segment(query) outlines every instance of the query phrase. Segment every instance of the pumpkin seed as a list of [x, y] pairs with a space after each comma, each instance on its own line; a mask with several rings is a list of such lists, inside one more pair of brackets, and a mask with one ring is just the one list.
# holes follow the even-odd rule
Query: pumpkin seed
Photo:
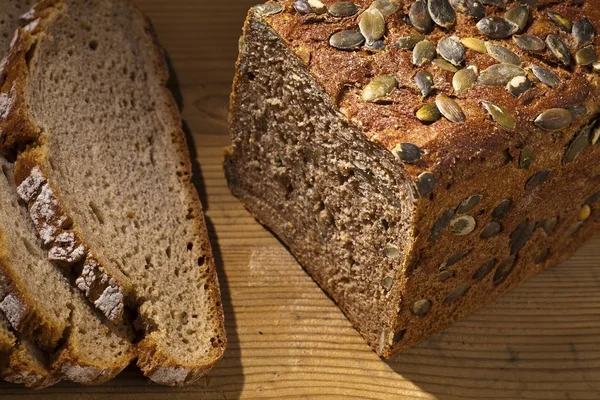
[[427, 104], [419, 109], [416, 113], [416, 117], [423, 122], [429, 123], [438, 121], [442, 116], [439, 110], [435, 104]]
[[507, 85], [507, 90], [515, 97], [519, 97], [532, 87], [532, 82], [528, 78], [523, 76], [519, 76], [512, 79]]
[[546, 248], [535, 257], [534, 262], [537, 265], [539, 265], [545, 262], [549, 258], [550, 254], [550, 249], [548, 248]]
[[521, 60], [519, 56], [510, 50], [502, 46], [497, 45], [489, 43], [486, 43], [486, 47], [487, 51], [490, 55], [492, 57], [501, 63], [519, 65], [521, 64]]
[[580, 221], [573, 224], [566, 230], [564, 234], [564, 238], [567, 239], [569, 238], [579, 231], [579, 230], [583, 224], [584, 223]]
[[568, 33], [571, 33], [572, 28], [572, 24], [570, 20], [560, 14], [556, 12], [551, 11], [547, 11], [549, 12], [547, 13], [549, 17], [559, 28]]
[[574, 23], [572, 31], [573, 36], [576, 40], [578, 46], [584, 45], [590, 43], [593, 39], [596, 33], [595, 29], [593, 25], [587, 17], [584, 17]]
[[504, 4], [504, 0], [481, 0], [482, 4], [486, 5], [487, 6], [503, 6]]
[[481, 240], [482, 239], [488, 239], [496, 236], [500, 233], [502, 229], [502, 225], [496, 221], [492, 221], [483, 229], [480, 235]]
[[465, 69], [460, 70], [454, 74], [452, 83], [454, 89], [457, 93], [471, 88], [477, 79], [477, 70], [475, 66], [470, 66]]
[[412, 25], [419, 31], [425, 33], [429, 33], [433, 31], [434, 27], [434, 23], [429, 13], [426, 0], [418, 0], [411, 5], [409, 12], [409, 19]]
[[577, 64], [584, 66], [590, 65], [597, 61], [597, 57], [595, 49], [592, 45], [589, 45], [584, 47], [577, 52], [575, 57]]
[[453, 209], [446, 209], [440, 216], [436, 221], [431, 229], [430, 234], [428, 240], [430, 243], [435, 242], [443, 230], [447, 227], [454, 217], [455, 213]]
[[319, 0], [307, 0], [309, 5], [310, 5], [315, 13], [320, 15], [326, 13], [327, 13], [327, 7]]
[[551, 88], [555, 88], [559, 86], [561, 82], [560, 78], [554, 73], [549, 70], [539, 66], [534, 65], [531, 69], [536, 78], [541, 82], [545, 84]]
[[514, 78], [518, 76], [526, 76], [525, 70], [518, 66], [511, 64], [495, 64], [483, 71], [478, 78], [478, 83], [485, 86], [505, 86]]
[[578, 218], [578, 220], [582, 222], [588, 220], [591, 215], [592, 211], [591, 207], [587, 204], [581, 208]]
[[401, 329], [395, 333], [393, 338], [393, 342], [396, 343], [400, 342], [403, 338], [406, 332], [406, 329]]
[[525, 188], [527, 190], [531, 190], [535, 188], [546, 181], [547, 181], [551, 173], [551, 170], [548, 169], [537, 172], [532, 176], [529, 179], [526, 183]]
[[520, 155], [519, 164], [520, 168], [525, 170], [529, 170], [532, 164], [534, 155], [534, 151], [531, 147], [527, 146], [525, 146], [521, 151]]
[[478, 205], [480, 204], [483, 199], [483, 195], [476, 194], [463, 201], [457, 208], [456, 213], [457, 215], [465, 214], [473, 209]]
[[394, 14], [399, 10], [400, 4], [399, 0], [375, 0], [369, 8], [375, 8], [379, 10], [385, 18], [386, 18]]
[[472, 216], [467, 215], [463, 215], [451, 221], [448, 228], [451, 233], [457, 236], [463, 236], [467, 235], [471, 233], [475, 230], [477, 224], [475, 220]]
[[482, 53], [486, 53], [487, 51], [484, 41], [476, 38], [470, 37], [466, 38], [461, 39], [461, 42], [465, 47], [477, 52]]
[[411, 34], [413, 35], [408, 35], [401, 38], [396, 42], [396, 48], [401, 49], [413, 50], [417, 43], [421, 42], [421, 41], [425, 40], [425, 36], [424, 35], [416, 34]]
[[518, 33], [524, 30], [526, 26], [529, 19], [530, 11], [530, 7], [522, 4], [518, 4], [511, 8], [505, 13], [504, 18], [509, 21], [515, 24], [518, 28]]
[[479, 0], [465, 0], [466, 12], [466, 13], [472, 17], [477, 21], [485, 17], [486, 13], [485, 7], [483, 5]]
[[507, 200], [504, 200], [493, 210], [491, 215], [494, 220], [503, 220], [507, 215], [510, 209], [511, 204], [511, 200], [505, 199]]
[[565, 65], [569, 65], [571, 60], [571, 56], [568, 48], [562, 39], [556, 35], [550, 33], [546, 38], [546, 43], [552, 54], [560, 61]]
[[346, 30], [335, 33], [331, 36], [329, 41], [331, 46], [337, 49], [342, 50], [354, 50], [360, 48], [365, 41], [364, 36], [360, 32], [352, 30]]
[[368, 45], [372, 45], [376, 41], [380, 39], [384, 35], [385, 31], [385, 20], [383, 16], [379, 10], [373, 8], [367, 10], [363, 12], [360, 18], [359, 27], [360, 31], [365, 38]]
[[516, 33], [519, 29], [518, 25], [503, 18], [495, 16], [492, 16], [481, 19], [477, 24], [477, 27], [481, 33], [493, 39], [503, 39], [508, 37]]
[[448, 270], [443, 270], [438, 273], [438, 281], [443, 282], [449, 279], [455, 275], [456, 274], [452, 271]]
[[394, 246], [388, 245], [384, 248], [384, 253], [387, 258], [393, 259], [397, 259], [401, 257], [401, 254], [398, 248]]
[[436, 51], [435, 47], [433, 43], [427, 40], [424, 40], [418, 43], [417, 43], [413, 50], [413, 64], [416, 66], [421, 66], [427, 62], [433, 60]]
[[295, 9], [297, 13], [301, 15], [305, 15], [313, 13], [313, 10], [309, 3], [305, 0], [296, 0], [293, 4], [293, 8]]
[[569, 110], [560, 108], [553, 108], [546, 111], [539, 115], [534, 122], [540, 128], [547, 131], [556, 131], [564, 129], [570, 126], [573, 120], [573, 117]]
[[421, 158], [422, 154], [421, 149], [417, 146], [413, 144], [409, 143], [401, 143], [393, 148], [392, 152], [401, 162], [406, 163], [413, 163], [417, 161]]
[[594, 145], [600, 142], [600, 124], [594, 128], [591, 135], [590, 136], [590, 144], [593, 145]]
[[599, 189], [586, 200], [586, 203], [589, 204], [593, 204], [600, 200], [600, 189]]
[[511, 255], [517, 254], [529, 241], [535, 230], [536, 224], [527, 220], [517, 226], [515, 230], [510, 234], [510, 243]]
[[521, 49], [532, 52], [539, 52], [543, 51], [546, 47], [545, 42], [541, 39], [535, 36], [529, 35], [514, 35], [513, 38], [514, 41]]
[[421, 93], [424, 98], [429, 95], [433, 87], [433, 77], [428, 71], [422, 70], [415, 75], [415, 83]]
[[444, 94], [439, 94], [436, 98], [436, 104], [441, 114], [447, 119], [452, 122], [461, 123], [465, 121], [466, 117], [462, 109], [458, 103], [446, 95]]
[[272, 3], [268, 3], [264, 4], [261, 4], [254, 7], [254, 10], [261, 16], [265, 17], [270, 16], [281, 13], [285, 10], [285, 7], [280, 4]]
[[516, 127], [516, 121], [513, 116], [509, 113], [507, 109], [495, 103], [488, 101], [482, 101], [483, 105], [495, 121], [506, 130], [511, 131]]
[[597, 61], [593, 63], [592, 66], [595, 72], [596, 71], [600, 71], [600, 62]]
[[461, 64], [465, 57], [465, 51], [464, 47], [456, 37], [445, 37], [438, 42], [437, 49], [438, 54], [444, 59], [457, 66]]
[[428, 0], [428, 7], [429, 13], [434, 22], [438, 25], [444, 28], [450, 28], [455, 24], [456, 20], [456, 15], [454, 10], [448, 1], [449, 0]]
[[492, 258], [491, 258], [481, 265], [475, 272], [472, 276], [472, 279], [477, 281], [482, 279], [486, 277], [493, 269], [496, 263], [496, 259]]
[[374, 51], [382, 51], [386, 48], [384, 40], [378, 40], [370, 44], [366, 43], [365, 46], [366, 49]]
[[579, 155], [586, 149], [589, 144], [590, 139], [590, 135], [594, 125], [589, 125], [576, 135], [574, 139], [568, 148], [563, 159], [563, 164], [568, 164], [576, 160]]
[[381, 285], [387, 293], [388, 292], [392, 289], [394, 281], [393, 280], [391, 277], [386, 277], [382, 279], [381, 284]]
[[364, 89], [362, 93], [362, 97], [363, 101], [370, 102], [375, 102], [380, 99], [389, 95], [396, 88], [397, 84], [396, 78], [392, 75], [382, 75], [374, 78]]
[[446, 71], [456, 73], [458, 70], [458, 68], [447, 61], [441, 58], [437, 58], [432, 61], [432, 64]]
[[420, 196], [422, 198], [434, 191], [435, 185], [435, 175], [431, 172], [424, 172], [418, 176], [417, 189]]
[[440, 267], [440, 269], [445, 269], [454, 265], [468, 255], [470, 251], [466, 250], [468, 251], [460, 251], [456, 253], [446, 260]]
[[461, 13], [466, 13], [467, 11], [466, 1], [464, 0], [449, 0], [451, 6], [457, 11]]
[[429, 300], [423, 299], [415, 302], [411, 305], [410, 310], [415, 316], [422, 317], [426, 315], [429, 311], [431, 307], [431, 303]]
[[516, 255], [512, 255], [506, 259], [501, 262], [498, 266], [494, 275], [493, 280], [494, 285], [498, 285], [505, 281], [508, 276], [512, 270], [516, 262]]
[[549, 236], [553, 234], [558, 223], [558, 217], [552, 217], [542, 222], [541, 226], [545, 233]]
[[332, 16], [340, 18], [350, 17], [356, 14], [359, 10], [359, 6], [349, 1], [340, 1], [342, 2], [337, 2], [328, 7], [328, 11]]
[[464, 296], [464, 295], [468, 290], [470, 288], [470, 284], [468, 283], [463, 283], [452, 291], [443, 301], [444, 304], [450, 304], [455, 302]]

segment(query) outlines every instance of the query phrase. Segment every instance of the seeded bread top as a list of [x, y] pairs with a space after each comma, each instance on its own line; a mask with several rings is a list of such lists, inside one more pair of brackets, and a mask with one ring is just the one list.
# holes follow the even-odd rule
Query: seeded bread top
[[551, 140], [555, 142], [561, 130], [585, 124], [597, 114], [599, 86], [595, 50], [600, 42], [594, 31], [600, 26], [600, 9], [590, 1], [523, 0], [519, 2], [502, 0], [407, 0], [356, 0], [352, 3], [332, 0], [288, 1], [261, 5], [255, 8], [306, 64], [344, 114], [364, 131], [366, 136], [393, 151], [414, 175], [441, 165], [451, 166], [457, 159], [466, 159], [508, 147], [508, 143]]

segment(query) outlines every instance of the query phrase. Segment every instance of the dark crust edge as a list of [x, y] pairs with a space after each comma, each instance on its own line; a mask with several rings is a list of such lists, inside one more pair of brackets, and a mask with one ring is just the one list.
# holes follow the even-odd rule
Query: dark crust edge
[[[29, 388], [37, 390], [44, 389], [58, 383], [61, 379], [58, 373], [53, 370], [34, 365], [27, 359], [28, 350], [16, 343], [12, 352], [6, 356], [6, 364], [0, 370], [0, 377], [8, 382], [19, 383]], [[36, 356], [34, 354], [30, 354], [31, 358]]]

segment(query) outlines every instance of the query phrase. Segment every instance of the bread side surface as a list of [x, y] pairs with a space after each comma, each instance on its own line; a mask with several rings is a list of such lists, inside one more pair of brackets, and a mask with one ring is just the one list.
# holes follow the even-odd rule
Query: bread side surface
[[[125, 0], [90, 4], [83, 1], [64, 1], [53, 6], [48, 15], [32, 14], [29, 19], [35, 28], [20, 30], [5, 69], [7, 80], [15, 79], [16, 94], [12, 97], [24, 114], [9, 113], [4, 124], [26, 119], [23, 127], [30, 133], [14, 133], [20, 137], [39, 136], [35, 143], [18, 157], [15, 175], [40, 236], [49, 248], [68, 255], [59, 239], [63, 234], [70, 237], [84, 249], [83, 266], [72, 265], [81, 274], [76, 284], [109, 320], [119, 321], [126, 306], [137, 309], [144, 336], [138, 347], [140, 352], [138, 364], [153, 381], [169, 385], [193, 384], [222, 357], [226, 342], [218, 282], [198, 196], [191, 182], [191, 164], [176, 104], [165, 86], [169, 75], [149, 21]], [[47, 187], [59, 206], [52, 216], [37, 215], [32, 206]], [[42, 176], [43, 184], [35, 189], [38, 174]], [[55, 224], [65, 215], [69, 224]], [[64, 118], [54, 118], [59, 109]], [[66, 75], [78, 76], [75, 80], [66, 79]], [[85, 86], [70, 87], [84, 81]], [[108, 32], [102, 26], [114, 26]], [[102, 170], [93, 165], [106, 165]]]
[[56, 384], [60, 381], [60, 375], [49, 366], [48, 355], [31, 343], [27, 341], [19, 340], [15, 345], [14, 349], [9, 353], [6, 366], [0, 370], [0, 377], [4, 380], [11, 383], [24, 385], [29, 388], [40, 390]]

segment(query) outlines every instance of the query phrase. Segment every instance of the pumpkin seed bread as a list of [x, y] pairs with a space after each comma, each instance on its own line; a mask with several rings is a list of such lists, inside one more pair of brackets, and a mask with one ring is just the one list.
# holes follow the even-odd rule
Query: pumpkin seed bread
[[6, 143], [14, 143], [16, 147], [29, 143], [29, 147], [18, 155], [15, 173], [21, 199], [27, 203], [30, 216], [51, 259], [62, 264], [78, 276], [75, 284], [109, 321], [119, 322], [128, 307], [138, 316], [137, 324], [142, 330], [138, 362], [145, 375], [157, 383], [180, 386], [195, 383], [222, 357], [226, 342], [218, 282], [198, 195], [191, 181], [191, 164], [176, 104], [165, 86], [168, 76], [163, 56], [148, 20], [126, 0], [95, 2], [64, 0], [38, 8], [24, 17], [28, 26], [18, 31], [5, 68], [6, 78], [0, 95], [5, 97], [0, 130]]
[[[322, 1], [329, 13], [309, 12], [304, 0], [271, 2], [252, 8], [245, 24], [231, 103], [231, 133], [233, 146], [227, 154], [225, 167], [231, 189], [247, 208], [285, 242], [300, 262], [339, 306], [378, 354], [387, 358], [429, 337], [476, 310], [529, 277], [565, 259], [600, 228], [600, 131], [597, 121], [600, 114], [600, 64], [596, 59], [600, 10], [595, 2], [572, 0], [481, 1], [477, 0], [354, 0], [354, 7], [332, 0]], [[337, 16], [337, 9], [352, 10]]]

